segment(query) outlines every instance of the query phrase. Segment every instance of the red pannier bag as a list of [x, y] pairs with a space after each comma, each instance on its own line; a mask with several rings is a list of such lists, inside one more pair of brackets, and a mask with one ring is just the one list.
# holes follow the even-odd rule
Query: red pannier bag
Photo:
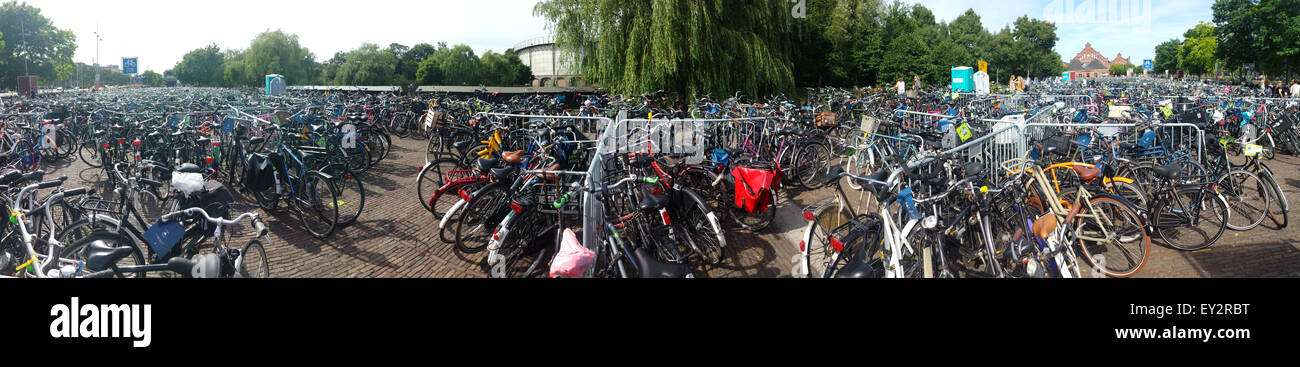
[[735, 205], [751, 213], [765, 212], [771, 204], [772, 195], [768, 192], [780, 181], [779, 171], [758, 169], [742, 167], [737, 167], [731, 173], [735, 181]]

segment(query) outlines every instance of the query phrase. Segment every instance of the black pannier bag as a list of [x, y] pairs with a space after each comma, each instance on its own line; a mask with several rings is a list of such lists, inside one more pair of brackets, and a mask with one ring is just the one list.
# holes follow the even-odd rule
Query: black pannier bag
[[[205, 188], [186, 197], [181, 198], [179, 209], [199, 208], [203, 209], [208, 215], [214, 218], [230, 218], [231, 207], [234, 201], [233, 194], [223, 185], [214, 181], [209, 181]], [[216, 229], [216, 225], [200, 217], [195, 217], [195, 222], [207, 235], [213, 235]]]
[[246, 170], [243, 182], [244, 187], [253, 192], [259, 192], [270, 188], [274, 185], [275, 163], [275, 159], [271, 155], [265, 154], [251, 154], [248, 159], [245, 169]]

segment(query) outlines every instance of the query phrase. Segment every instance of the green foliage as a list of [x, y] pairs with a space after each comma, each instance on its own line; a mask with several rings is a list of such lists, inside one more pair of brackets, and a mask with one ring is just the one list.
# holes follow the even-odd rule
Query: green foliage
[[282, 74], [291, 83], [315, 80], [313, 73], [316, 67], [314, 54], [300, 46], [297, 35], [289, 35], [277, 30], [260, 33], [252, 42], [249, 48], [243, 54], [244, 60], [243, 65], [242, 78], [227, 81], [236, 86], [260, 86], [264, 84], [264, 76], [270, 74]]
[[164, 81], [163, 75], [157, 73], [151, 70], [149, 70], [141, 74], [142, 78], [143, 85], [153, 87], [159, 87], [163, 85]]
[[[1127, 75], [1128, 71], [1134, 69], [1138, 69], [1137, 66], [1130, 64], [1112, 64], [1109, 70], [1109, 74], [1116, 76], [1122, 76]], [[1139, 71], [1135, 70], [1135, 73]]]
[[[577, 56], [576, 65], [584, 79], [610, 88], [613, 92], [634, 94], [662, 90], [680, 98], [706, 93], [729, 94], [740, 91], [752, 96], [794, 91], [793, 64], [795, 25], [789, 1], [695, 0], [626, 1], [622, 0], [545, 0], [536, 5], [535, 12], [551, 22], [559, 48]], [[455, 73], [446, 71], [448, 79]]]
[[1185, 39], [1178, 51], [1179, 67], [1189, 73], [1196, 74], [1205, 74], [1214, 71], [1216, 57], [1217, 42], [1212, 24], [1203, 22], [1184, 33]]
[[1179, 58], [1179, 51], [1182, 44], [1176, 39], [1172, 39], [1156, 46], [1155, 50], [1154, 71], [1159, 73], [1174, 72], [1178, 70]]
[[189, 51], [173, 69], [178, 80], [187, 85], [194, 86], [220, 86], [224, 84], [225, 65], [225, 59], [218, 45], [213, 44], [206, 47]]
[[[40, 10], [25, 3], [20, 4], [14, 0], [0, 5], [0, 81], [1, 85], [8, 86], [20, 76], [28, 74], [38, 76], [39, 82], [49, 85], [59, 81], [67, 80], [73, 75], [75, 68], [72, 58], [77, 47], [75, 36], [71, 31], [56, 28], [49, 19], [42, 15]], [[26, 32], [25, 41], [23, 36], [24, 28]]]
[[392, 79], [398, 63], [398, 59], [394, 52], [393, 48], [385, 49], [380, 49], [378, 45], [372, 44], [363, 44], [361, 47], [347, 53], [343, 64], [339, 66], [332, 82], [336, 85], [349, 85], [372, 86], [391, 85]]

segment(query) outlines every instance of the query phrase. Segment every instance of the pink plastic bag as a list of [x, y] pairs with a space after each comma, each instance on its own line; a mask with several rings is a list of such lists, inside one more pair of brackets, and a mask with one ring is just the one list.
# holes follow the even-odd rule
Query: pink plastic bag
[[562, 277], [573, 278], [581, 278], [594, 259], [595, 255], [591, 250], [582, 245], [572, 230], [566, 229], [558, 252], [553, 259], [550, 269], [550, 278]]

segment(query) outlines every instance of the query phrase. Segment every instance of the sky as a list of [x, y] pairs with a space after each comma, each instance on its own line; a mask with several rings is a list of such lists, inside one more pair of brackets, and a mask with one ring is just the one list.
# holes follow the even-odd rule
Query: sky
[[[101, 37], [97, 50], [103, 65], [120, 65], [122, 57], [139, 56], [140, 70], [164, 71], [173, 67], [189, 51], [214, 43], [225, 49], [247, 47], [259, 32], [277, 29], [299, 36], [300, 44], [310, 49], [322, 63], [339, 51], [349, 51], [368, 41], [384, 46], [394, 42], [409, 46], [422, 42], [466, 43], [480, 55], [487, 50], [502, 51], [530, 38], [548, 35], [545, 21], [531, 12], [537, 0], [323, 0], [301, 1], [273, 0], [225, 0], [209, 1], [173, 0], [25, 0], [53, 21], [57, 27], [75, 32], [79, 45], [74, 59], [91, 65], [96, 56], [95, 34], [97, 27]], [[981, 16], [984, 26], [994, 33], [1023, 15], [1057, 22], [1057, 52], [1069, 60], [1088, 42], [1110, 59], [1120, 52], [1137, 63], [1153, 57], [1155, 45], [1179, 36], [1198, 22], [1211, 20], [1210, 0], [907, 0], [930, 8], [939, 20], [950, 21], [971, 7]], [[1137, 11], [1123, 12], [1123, 17], [1107, 19], [1105, 7], [1137, 4]]]
[[[1154, 59], [1154, 46], [1171, 39], [1181, 38], [1183, 33], [1192, 28], [1199, 22], [1212, 20], [1211, 0], [979, 0], [921, 0], [905, 2], [922, 4], [935, 13], [937, 19], [950, 22], [968, 9], [973, 9], [980, 15], [983, 25], [994, 33], [1014, 23], [1017, 17], [1024, 16], [1056, 22], [1058, 39], [1055, 49], [1067, 62], [1080, 52], [1090, 42], [1093, 48], [1108, 58], [1113, 58], [1120, 53], [1139, 65], [1145, 59]], [[1118, 10], [1109, 12], [1105, 10], [1112, 7]]]
[[247, 48], [255, 36], [263, 31], [279, 29], [299, 36], [299, 43], [314, 53], [318, 61], [328, 60], [337, 52], [355, 49], [367, 41], [384, 47], [395, 42], [410, 46], [423, 42], [446, 42], [450, 45], [464, 43], [472, 46], [477, 54], [490, 50], [501, 52], [523, 41], [548, 34], [545, 21], [531, 13], [536, 0], [370, 0], [356, 1], [322, 0], [300, 1], [274, 0], [21, 0], [37, 8], [59, 28], [74, 31], [78, 44], [74, 61], [92, 64], [96, 56], [96, 25], [102, 39], [97, 47], [102, 65], [120, 65], [122, 57], [139, 57], [140, 72], [150, 69], [160, 73], [173, 67], [190, 51], [216, 42], [222, 49]]

